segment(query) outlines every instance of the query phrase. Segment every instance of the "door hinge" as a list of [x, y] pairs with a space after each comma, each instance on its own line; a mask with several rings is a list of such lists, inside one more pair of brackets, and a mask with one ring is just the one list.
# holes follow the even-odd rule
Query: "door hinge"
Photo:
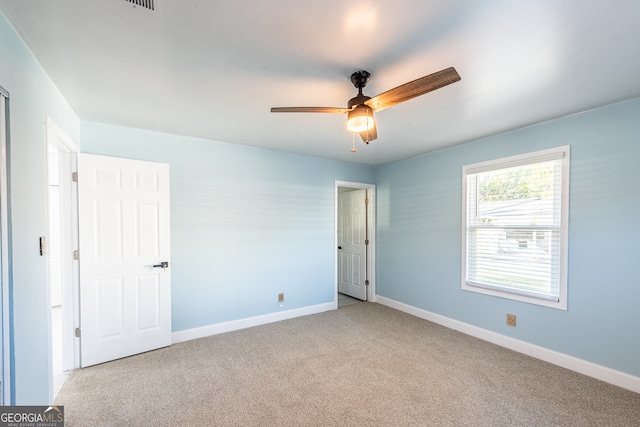
[[369, 280], [365, 280], [365, 286], [369, 286], [370, 282], [369, 284]]
[[75, 328], [75, 336], [79, 338], [81, 335], [81, 329], [78, 327], [79, 328]]
[[39, 236], [39, 252], [40, 256], [43, 256], [47, 254], [47, 249], [46, 238], [45, 236], [41, 236], [40, 238]]
[[76, 172], [72, 172], [71, 176], [72, 182], [78, 182], [78, 173]]
[[79, 250], [74, 250], [73, 253], [73, 259], [75, 260], [79, 260]]
[[365, 239], [365, 245], [369, 245], [369, 240], [367, 239]]
[[368, 205], [369, 204], [369, 200], [370, 199], [366, 198], [365, 198], [364, 202], [365, 200], [365, 205]]

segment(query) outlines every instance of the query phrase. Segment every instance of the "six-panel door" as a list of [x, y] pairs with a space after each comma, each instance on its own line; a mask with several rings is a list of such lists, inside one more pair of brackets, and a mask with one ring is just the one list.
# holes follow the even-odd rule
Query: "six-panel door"
[[171, 345], [170, 269], [158, 267], [163, 261], [170, 262], [169, 173], [169, 165], [85, 154], [80, 154], [78, 160], [79, 217], [80, 239], [81, 365], [84, 367]]
[[339, 196], [338, 229], [338, 242], [339, 246], [338, 253], [338, 291], [362, 300], [367, 300], [367, 291], [365, 283], [366, 277], [366, 247], [365, 243], [366, 235], [366, 190], [362, 189], [343, 193]]

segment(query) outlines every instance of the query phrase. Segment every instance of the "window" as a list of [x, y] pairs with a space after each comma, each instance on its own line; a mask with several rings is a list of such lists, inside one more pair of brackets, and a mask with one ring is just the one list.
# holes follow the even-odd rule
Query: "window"
[[557, 148], [486, 162], [463, 166], [463, 196], [462, 289], [566, 310], [569, 167], [569, 146]]

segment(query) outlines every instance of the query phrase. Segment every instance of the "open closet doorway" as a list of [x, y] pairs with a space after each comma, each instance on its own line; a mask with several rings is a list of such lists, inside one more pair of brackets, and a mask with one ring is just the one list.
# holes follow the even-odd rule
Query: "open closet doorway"
[[73, 179], [73, 174], [76, 170], [76, 156], [78, 148], [51, 119], [47, 117], [46, 127], [47, 161], [47, 189], [48, 235], [47, 252], [50, 328], [51, 337], [50, 342], [50, 396], [52, 401], [63, 384], [69, 371], [78, 366], [78, 349], [74, 332], [78, 322], [77, 296], [78, 282], [78, 266], [74, 254], [78, 247], [77, 204], [77, 189]]
[[335, 219], [336, 229], [336, 301], [338, 307], [362, 301], [375, 301], [375, 282], [374, 278], [375, 268], [375, 186], [370, 184], [336, 181], [335, 195], [336, 199]]

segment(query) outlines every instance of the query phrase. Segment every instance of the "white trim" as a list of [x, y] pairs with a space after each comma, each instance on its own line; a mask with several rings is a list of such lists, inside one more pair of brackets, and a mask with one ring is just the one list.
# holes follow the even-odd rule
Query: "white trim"
[[376, 225], [375, 209], [376, 203], [376, 185], [372, 184], [343, 181], [336, 180], [334, 191], [334, 252], [335, 274], [334, 278], [335, 284], [335, 290], [334, 292], [336, 305], [338, 296], [338, 248], [338, 191], [339, 187], [353, 188], [370, 190], [368, 194], [369, 202], [367, 206], [367, 213], [369, 220], [368, 228], [369, 244], [369, 286], [367, 290], [367, 301], [372, 302], [376, 302], [376, 282], [375, 277], [376, 255], [376, 235], [375, 237]]
[[[79, 304], [78, 291], [79, 287], [78, 262], [71, 259], [73, 251], [78, 248], [77, 186], [71, 179], [71, 173], [77, 171], [76, 158], [79, 148], [68, 136], [49, 116], [45, 115], [44, 125], [45, 177], [46, 235], [50, 237], [49, 219], [49, 146], [57, 151], [59, 158], [59, 177], [61, 197], [60, 210], [61, 217], [70, 219], [60, 224], [60, 236], [62, 272], [64, 276], [62, 294], [63, 367], [65, 371], [80, 367], [79, 350], [79, 340], [73, 336], [73, 330], [79, 326]], [[53, 401], [53, 376], [51, 354], [51, 338], [49, 335], [49, 362], [50, 400]], [[47, 256], [47, 299], [50, 299], [49, 268], [50, 256]], [[67, 263], [64, 263], [64, 253], [68, 256]], [[51, 331], [51, 319], [49, 319], [49, 326]], [[50, 317], [50, 302], [48, 304]]]
[[462, 322], [378, 295], [377, 302], [389, 307], [461, 332], [466, 334], [538, 359], [579, 373], [640, 394], [640, 377], [635, 376], [562, 353], [519, 340]]
[[497, 169], [507, 168], [552, 160], [556, 160], [564, 158], [564, 153], [568, 153], [570, 149], [569, 145], [558, 147], [527, 153], [480, 162], [463, 166], [463, 171], [465, 175], [470, 174], [474, 174], [491, 171]]
[[219, 323], [191, 329], [174, 332], [172, 334], [172, 344], [210, 336], [242, 329], [263, 325], [293, 318], [315, 314], [337, 309], [337, 302], [332, 302], [284, 311]]
[[2, 329], [2, 341], [1, 356], [2, 362], [0, 379], [2, 383], [0, 405], [11, 405], [11, 346], [10, 341], [11, 327], [9, 285], [10, 278], [9, 273], [10, 266], [9, 259], [9, 234], [8, 217], [9, 213], [8, 206], [8, 179], [7, 168], [9, 164], [7, 153], [7, 122], [6, 124], [8, 95], [2, 87], [0, 87], [0, 198], [0, 244], [1, 280], [2, 318], [0, 322]]
[[[68, 152], [75, 153], [81, 152], [79, 148], [69, 136], [47, 115], [45, 115], [45, 135], [51, 134], [55, 135], [56, 140], [58, 147]], [[47, 141], [50, 143], [53, 141]]]
[[[71, 298], [73, 306], [72, 317], [72, 326], [73, 330], [80, 327], [80, 289], [79, 266], [79, 260], [75, 260], [72, 275], [72, 294]], [[72, 226], [71, 235], [73, 250], [79, 250], [79, 224], [78, 201], [78, 182], [71, 182], [71, 198], [70, 203], [72, 208], [71, 213], [71, 222]], [[80, 368], [81, 364], [80, 349], [80, 338], [74, 338], [73, 351], [73, 369]], [[77, 173], [78, 169], [78, 152], [70, 152], [70, 170]]]

